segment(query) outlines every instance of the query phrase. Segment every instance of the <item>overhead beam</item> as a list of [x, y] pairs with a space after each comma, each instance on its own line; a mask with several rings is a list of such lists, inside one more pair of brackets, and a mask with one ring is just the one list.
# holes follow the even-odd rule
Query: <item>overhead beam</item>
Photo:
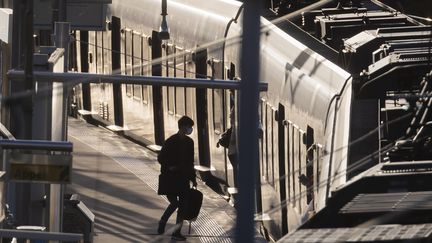
[[[83, 83], [102, 83], [125, 84], [152, 85], [182, 87], [204, 88], [225, 89], [229, 89], [240, 90], [240, 82], [216, 79], [186, 78], [169, 77], [149, 76], [137, 76], [114, 74], [103, 74], [81, 73], [74, 73], [70, 72], [66, 73], [56, 73], [44, 71], [34, 71], [33, 74], [34, 78], [39, 82], [66, 82], [72, 85]], [[11, 80], [22, 80], [25, 78], [24, 71], [18, 70], [9, 70], [7, 74]], [[260, 82], [258, 87], [260, 91], [267, 91], [268, 87], [267, 83]]]

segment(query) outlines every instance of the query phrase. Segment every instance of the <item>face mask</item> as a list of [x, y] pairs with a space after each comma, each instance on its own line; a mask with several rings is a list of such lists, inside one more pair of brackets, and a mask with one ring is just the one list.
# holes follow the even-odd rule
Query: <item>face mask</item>
[[193, 132], [193, 128], [191, 127], [190, 127], [186, 129], [186, 134], [189, 135]]

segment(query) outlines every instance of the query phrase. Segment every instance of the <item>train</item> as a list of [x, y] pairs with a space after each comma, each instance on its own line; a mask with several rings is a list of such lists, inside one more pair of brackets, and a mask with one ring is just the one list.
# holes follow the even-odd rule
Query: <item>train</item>
[[[340, 194], [373, 169], [389, 164], [408, 163], [428, 160], [432, 157], [431, 136], [431, 49], [432, 31], [428, 16], [419, 16], [388, 5], [392, 1], [366, 0], [341, 1], [331, 0], [310, 0], [284, 1], [263, 1], [264, 8], [261, 19], [260, 58], [260, 79], [268, 85], [267, 91], [260, 92], [259, 109], [260, 124], [258, 182], [255, 188], [256, 221], [262, 234], [270, 241], [277, 241], [303, 227], [318, 227], [314, 220], [333, 215], [329, 208]], [[161, 0], [112, 0], [106, 7], [106, 21], [100, 30], [73, 30], [69, 71], [88, 73], [193, 78], [221, 79], [239, 83], [241, 77], [240, 62], [243, 2], [231, 0], [167, 0], [167, 15], [161, 16]], [[186, 114], [196, 121], [196, 131], [190, 136], [195, 140], [196, 161], [202, 179], [211, 187], [231, 200], [236, 198], [234, 172], [225, 148], [217, 146], [220, 135], [229, 128], [237, 126], [237, 116], [231, 123], [230, 110], [239, 110], [238, 91], [198, 88], [104, 83], [102, 79], [100, 83], [85, 83], [75, 86], [71, 95], [70, 114], [114, 131], [157, 152], [166, 138], [177, 131], [177, 119]], [[169, 27], [169, 37], [161, 35], [160, 29], [163, 18]], [[417, 185], [415, 191], [429, 190]], [[375, 185], [364, 183], [365, 188]]]

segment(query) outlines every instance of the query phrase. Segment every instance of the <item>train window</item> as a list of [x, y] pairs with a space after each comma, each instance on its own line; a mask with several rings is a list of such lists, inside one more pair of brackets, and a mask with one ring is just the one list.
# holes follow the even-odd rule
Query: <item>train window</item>
[[97, 31], [97, 42], [98, 54], [97, 58], [98, 64], [98, 73], [104, 73], [105, 60], [104, 59], [105, 52], [103, 48], [103, 47], [105, 43], [103, 31]]
[[92, 46], [93, 54], [93, 62], [92, 62], [94, 66], [92, 71], [96, 73], [97, 73], [98, 62], [97, 58], [98, 54], [98, 50], [97, 45], [98, 41], [96, 31], [93, 31], [90, 35], [94, 38], [92, 38], [93, 40]]
[[279, 176], [278, 155], [278, 122], [276, 118], [277, 108], [273, 107], [272, 110], [272, 115], [273, 113], [272, 120], [272, 132], [273, 138], [272, 143], [273, 141], [272, 160], [273, 165], [272, 168], [273, 168], [272, 172], [272, 176], [273, 186], [275, 186], [277, 182], [274, 180]]
[[315, 179], [315, 183], [314, 183], [316, 188], [316, 192], [318, 193], [320, 189], [320, 185], [319, 181], [321, 169], [320, 164], [321, 157], [323, 146], [320, 144], [315, 144], [316, 157], [315, 160], [315, 176], [314, 174]]
[[[265, 159], [264, 155], [265, 155], [264, 151], [265, 131], [265, 126], [263, 126], [263, 137], [260, 141], [259, 146], [260, 144], [260, 168], [261, 168], [260, 172], [260, 176], [264, 178], [265, 172], [264, 174], [265, 163]], [[262, 124], [264, 124], [265, 113], [264, 111], [265, 101], [266, 100], [262, 99], [260, 101], [259, 111], [259, 115], [261, 123]]]
[[[142, 74], [145, 76], [151, 76], [151, 67], [150, 63], [151, 57], [151, 49], [149, 45], [148, 37], [142, 35], [141, 39], [142, 53], [141, 52]], [[142, 85], [142, 100], [144, 104], [148, 104], [149, 100], [149, 86], [147, 85]]]
[[[166, 58], [167, 56], [166, 63], [167, 77], [175, 77], [175, 58], [171, 56], [175, 54], [175, 49], [173, 45], [169, 43], [166, 47]], [[168, 113], [174, 115], [175, 110], [175, 87], [171, 86], [167, 87], [167, 93], [168, 103], [167, 101], [168, 109]]]
[[[195, 89], [193, 88], [186, 88], [186, 93], [185, 102], [186, 100], [185, 111], [186, 115], [190, 116], [191, 118], [194, 117], [196, 105], [195, 107], [194, 103], [195, 105], [194, 99], [195, 101]], [[188, 78], [194, 78], [195, 76], [195, 66], [192, 60], [192, 54], [190, 51], [186, 51], [185, 54], [185, 77]]]
[[290, 151], [291, 157], [291, 172], [292, 192], [292, 200], [291, 200], [294, 205], [296, 205], [296, 200], [297, 196], [296, 191], [297, 180], [296, 176], [297, 170], [295, 165], [296, 163], [296, 140], [297, 142], [296, 135], [297, 133], [295, 132], [296, 128], [296, 127], [292, 122], [290, 125], [290, 137], [291, 141], [290, 145], [291, 145]]
[[103, 52], [102, 45], [103, 39], [102, 32], [100, 31], [95, 31], [95, 54], [96, 72], [98, 73], [102, 73], [103, 68], [103, 64], [102, 60]]
[[125, 51], [126, 43], [126, 39], [125, 30], [123, 29], [121, 29], [121, 33], [120, 38], [121, 38], [120, 53], [121, 70], [121, 74], [126, 74], [126, 69], [125, 71], [126, 63], [126, 54], [125, 56], [126, 50]]
[[[212, 103], [213, 119], [213, 123], [214, 131], [218, 134], [222, 132], [224, 128], [223, 123], [224, 115], [223, 117], [224, 111], [224, 94], [223, 90], [219, 89], [213, 89], [212, 92], [212, 99], [213, 97]], [[223, 77], [223, 73], [224, 69], [223, 64], [221, 61], [213, 59], [211, 62], [212, 78], [217, 79], [222, 79]]]
[[[180, 116], [185, 115], [185, 93], [186, 91], [184, 87], [176, 87], [175, 99], [175, 108], [176, 114]], [[176, 73], [176, 77], [183, 78], [185, 77], [186, 63], [186, 56], [184, 55], [180, 55], [176, 57], [175, 56]], [[182, 53], [184, 52], [183, 48], [177, 47], [176, 48], [176, 53]]]
[[91, 72], [95, 72], [94, 69], [94, 62], [93, 57], [95, 53], [95, 36], [94, 36], [92, 31], [89, 31], [88, 34], [88, 42], [89, 42], [88, 46], [89, 56], [88, 55], [89, 70], [87, 71]]
[[267, 121], [268, 131], [267, 135], [268, 135], [267, 141], [268, 145], [268, 160], [267, 158], [268, 164], [268, 181], [270, 185], [274, 186], [274, 147], [275, 147], [274, 140], [274, 123], [273, 121], [274, 113], [272, 108], [269, 104], [267, 107]]
[[[136, 76], [142, 75], [141, 70], [141, 57], [142, 53], [141, 48], [141, 34], [140, 34], [136, 32], [132, 32], [132, 74]], [[141, 96], [142, 92], [141, 89], [141, 85], [138, 85], [134, 84], [133, 87], [133, 97], [138, 100], [141, 100]]]
[[264, 111], [264, 122], [263, 126], [264, 136], [264, 156], [263, 171], [264, 169], [263, 177], [264, 181], [268, 181], [269, 176], [268, 171], [269, 173], [269, 167], [268, 169], [269, 163], [269, 158], [268, 154], [269, 150], [268, 146], [269, 144], [269, 134], [268, 117], [268, 113], [267, 104], [265, 104]]
[[[298, 177], [299, 179], [302, 174], [306, 174], [306, 168], [305, 157], [306, 159], [305, 153], [306, 155], [305, 147], [303, 141], [303, 137], [305, 134], [304, 130], [298, 129], [298, 144], [297, 142], [298, 148], [298, 170], [297, 179]], [[298, 198], [299, 206], [299, 210], [301, 211], [306, 198], [306, 194], [304, 192], [305, 189], [303, 185], [298, 181], [299, 194]]]
[[[125, 32], [125, 74], [127, 75], [131, 75], [132, 73], [132, 58], [131, 58], [133, 54], [132, 53], [132, 31], [128, 29]], [[126, 84], [126, 95], [131, 96], [132, 96], [132, 85], [130, 84]]]
[[100, 65], [101, 65], [100, 72], [104, 74], [106, 73], [107, 69], [107, 62], [106, 58], [107, 54], [107, 49], [106, 51], [105, 47], [107, 43], [107, 40], [106, 31], [100, 31], [100, 39], [101, 39], [99, 43], [100, 45], [101, 56], [101, 60]]
[[285, 127], [285, 139], [286, 137], [285, 147], [286, 155], [285, 153], [286, 159], [285, 158], [286, 164], [286, 168], [287, 172], [286, 176], [286, 180], [287, 196], [289, 202], [290, 200], [292, 195], [291, 192], [291, 175], [292, 171], [291, 166], [292, 165], [291, 161], [290, 140], [291, 142], [290, 137], [291, 139], [290, 132], [291, 122], [289, 121], [284, 121]]
[[111, 73], [112, 72], [111, 68], [112, 68], [110, 64], [112, 63], [111, 50], [112, 49], [111, 44], [111, 31], [103, 31], [104, 45], [103, 43], [104, 57], [104, 73], [107, 74]]

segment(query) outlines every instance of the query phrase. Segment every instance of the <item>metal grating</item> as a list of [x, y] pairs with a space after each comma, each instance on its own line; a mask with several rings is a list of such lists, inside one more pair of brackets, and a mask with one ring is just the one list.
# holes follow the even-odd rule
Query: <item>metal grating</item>
[[278, 243], [317, 243], [352, 242], [350, 243], [361, 242], [393, 242], [397, 241], [422, 242], [426, 239], [432, 239], [432, 224], [419, 224], [417, 225], [383, 225], [373, 226], [366, 228], [338, 228], [304, 229], [298, 230], [281, 239]]
[[411, 173], [428, 172], [432, 171], [432, 162], [428, 161], [423, 161], [421, 162], [399, 162], [385, 163], [381, 168], [381, 172], [384, 173]]
[[359, 194], [352, 200], [345, 205], [338, 213], [344, 214], [365, 213], [387, 212], [392, 211], [420, 210], [432, 210], [432, 192], [428, 191], [422, 191], [420, 192], [413, 192], [391, 193], [363, 194]]
[[419, 224], [417, 225], [381, 225], [375, 226], [368, 228], [360, 234], [355, 234], [350, 237], [346, 242], [379, 242], [383, 241], [387, 242], [392, 241], [405, 241], [414, 242], [419, 241], [425, 239], [431, 239], [432, 231], [432, 224]]

